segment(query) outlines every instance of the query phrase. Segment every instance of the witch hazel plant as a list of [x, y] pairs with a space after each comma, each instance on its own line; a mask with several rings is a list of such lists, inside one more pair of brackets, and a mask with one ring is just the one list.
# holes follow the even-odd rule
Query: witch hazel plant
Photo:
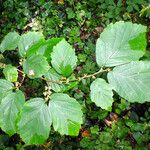
[[[92, 102], [103, 109], [110, 111], [113, 101], [114, 90], [119, 95], [131, 103], [136, 102], [141, 103], [150, 102], [150, 94], [149, 90], [150, 84], [150, 61], [138, 61], [145, 54], [146, 48], [146, 27], [142, 25], [134, 24], [130, 22], [125, 22], [121, 21], [114, 24], [109, 24], [101, 34], [96, 44], [96, 61], [99, 67], [99, 70], [93, 74], [85, 75], [81, 77], [76, 77], [73, 72], [77, 65], [77, 56], [75, 55], [75, 51], [69, 43], [64, 38], [53, 38], [46, 40], [42, 34], [38, 32], [30, 32], [20, 35], [16, 32], [11, 32], [6, 35], [2, 41], [0, 47], [0, 51], [2, 54], [6, 51], [16, 50], [20, 57], [20, 66], [15, 66], [8, 64], [0, 63], [1, 71], [3, 71], [3, 76], [0, 80], [0, 125], [1, 129], [11, 136], [16, 133], [18, 133], [22, 139], [27, 145], [44, 143], [49, 136], [51, 126], [62, 135], [78, 136], [83, 120], [83, 114], [81, 105], [76, 100], [65, 93], [76, 86], [82, 80], [88, 78], [95, 78], [90, 87], [89, 86], [91, 92], [89, 94]], [[46, 85], [43, 97], [37, 97], [26, 100], [23, 91], [20, 90], [26, 77], [32, 79], [39, 78], [45, 81], [47, 85]], [[107, 73], [107, 81], [102, 78], [96, 78], [98, 74]], [[22, 73], [23, 77], [20, 83], [18, 79], [18, 73]]]

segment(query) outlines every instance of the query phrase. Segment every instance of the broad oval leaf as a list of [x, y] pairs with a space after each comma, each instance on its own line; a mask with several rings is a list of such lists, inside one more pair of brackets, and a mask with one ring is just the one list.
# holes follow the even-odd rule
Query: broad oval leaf
[[124, 65], [115, 67], [112, 71], [108, 73], [108, 79], [109, 83], [113, 86], [113, 88], [120, 96], [124, 98], [130, 102], [134, 102], [143, 103], [147, 101], [150, 102], [150, 91], [149, 93], [150, 87], [150, 62], [136, 61]]
[[53, 51], [53, 47], [57, 45], [63, 38], [50, 38], [52, 39], [48, 39], [46, 42], [47, 47], [44, 53], [44, 55], [47, 59], [49, 62], [51, 59], [51, 52]]
[[93, 81], [90, 87], [91, 92], [90, 95], [92, 101], [96, 103], [95, 104], [103, 109], [110, 110], [111, 107], [113, 102], [113, 97], [112, 99], [113, 94], [111, 85], [110, 85], [107, 83], [106, 82], [104, 79], [98, 78], [94, 81]]
[[133, 23], [120, 21], [114, 24], [110, 24], [101, 34], [99, 39], [97, 40], [96, 47], [96, 61], [99, 66], [103, 66], [110, 67], [119, 65], [131, 62], [131, 61], [135, 61], [137, 60], [144, 55], [146, 48], [146, 27], [142, 25], [134, 24]]
[[3, 74], [4, 74], [6, 79], [11, 82], [16, 82], [18, 78], [18, 73], [17, 68], [11, 65], [7, 65], [3, 70]]
[[68, 42], [64, 39], [62, 40], [55, 46], [54, 45], [53, 52], [51, 54], [51, 59], [52, 59], [51, 61], [52, 65], [56, 71], [64, 76], [69, 76], [73, 71], [76, 66], [77, 60], [77, 58], [75, 54], [75, 51]]
[[[69, 90], [76, 86], [78, 83], [79, 82], [74, 81], [76, 82], [69, 82], [68, 84], [62, 83], [63, 84], [59, 83], [56, 83], [63, 78], [63, 76], [59, 74], [52, 68], [44, 75], [47, 80], [51, 81], [53, 82], [47, 82], [47, 83], [52, 89], [53, 90], [56, 92], [64, 92]], [[73, 75], [68, 78], [70, 80], [76, 79], [75, 78]]]
[[31, 57], [32, 55], [39, 54], [43, 55], [47, 46], [46, 45], [46, 40], [44, 39], [42, 39], [40, 40], [34, 44], [26, 51], [26, 55], [27, 57]]
[[56, 132], [57, 131], [62, 135], [66, 134], [65, 135], [77, 136], [79, 133], [80, 127], [82, 123], [82, 113], [80, 104], [73, 98], [70, 97], [66, 94], [59, 93], [55, 93], [51, 95], [49, 103], [49, 110], [51, 114], [52, 118], [53, 126]]
[[2, 53], [6, 50], [15, 50], [18, 45], [19, 39], [20, 39], [20, 35], [16, 32], [11, 32], [7, 34], [4, 38], [0, 45], [0, 52], [2, 52]]
[[13, 84], [11, 82], [4, 79], [0, 79], [0, 103], [2, 99], [6, 93], [12, 90], [13, 86]]
[[44, 37], [42, 33], [40, 32], [29, 32], [27, 33], [26, 33], [22, 35], [21, 36], [21, 37], [18, 44], [19, 52], [19, 53], [21, 57], [25, 57], [26, 55], [27, 50], [34, 44], [40, 40], [45, 38]]
[[50, 67], [46, 59], [47, 58], [41, 55], [34, 55], [30, 57], [25, 60], [23, 64], [23, 68], [24, 72], [28, 75], [28, 77], [32, 79], [34, 78], [38, 78], [45, 74], [49, 69]]
[[17, 121], [18, 115], [23, 106], [23, 105], [25, 102], [25, 98], [23, 93], [19, 90], [18, 91], [14, 93], [12, 92], [8, 93], [2, 100], [0, 106], [0, 126], [4, 132], [5, 131], [7, 134], [11, 135], [15, 134], [17, 131], [17, 127], [16, 123]]
[[50, 114], [48, 108], [49, 107], [45, 104], [44, 99], [40, 98], [33, 98], [25, 103], [22, 110], [20, 114], [20, 118], [18, 122], [18, 132], [23, 140], [27, 145], [34, 144], [43, 144], [48, 137], [49, 135], [51, 123], [51, 119]]
[[62, 39], [63, 38], [52, 38], [46, 41], [44, 40], [43, 39], [38, 42], [30, 47], [27, 51], [27, 57], [31, 56], [35, 54], [40, 54], [46, 57], [49, 62], [50, 62], [51, 57], [50, 59], [51, 53], [52, 51], [54, 46], [59, 43]]

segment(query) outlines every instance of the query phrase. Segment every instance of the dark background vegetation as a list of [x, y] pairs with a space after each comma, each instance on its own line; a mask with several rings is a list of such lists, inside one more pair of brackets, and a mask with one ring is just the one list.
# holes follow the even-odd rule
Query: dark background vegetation
[[[18, 31], [20, 34], [29, 31], [42, 31], [46, 38], [57, 37], [63, 37], [68, 40], [71, 45], [75, 48], [78, 59], [78, 66], [75, 71], [78, 76], [82, 76], [84, 74], [91, 74], [98, 70], [98, 68], [95, 62], [95, 43], [100, 34], [109, 23], [123, 20], [145, 25], [149, 27], [150, 25], [150, 8], [148, 4], [149, 0], [0, 0], [0, 9], [1, 13], [0, 18], [0, 40], [10, 31]], [[121, 150], [119, 149], [128, 150], [134, 149], [141, 150], [146, 150], [150, 149], [149, 139], [150, 141], [150, 112], [149, 103], [139, 104], [137, 103], [131, 104], [118, 96], [113, 97], [115, 101], [113, 105], [112, 112], [109, 112], [95, 106], [91, 101], [89, 97], [89, 86], [93, 79], [85, 79], [78, 86], [68, 92], [70, 96], [75, 97], [83, 107], [84, 117], [85, 119], [78, 137], [62, 136], [52, 130], [50, 134], [49, 138], [45, 144], [38, 146], [25, 146], [17, 134], [9, 138], [4, 132], [0, 131], [0, 150], [6, 149], [9, 150], [14, 149], [21, 150], [25, 149], [30, 150], [48, 150], [52, 149], [57, 150], [100, 150]], [[42, 81], [36, 79], [34, 80], [26, 80], [22, 88], [26, 96], [29, 97], [41, 96], [43, 91], [40, 85]], [[5, 52], [4, 56], [0, 55], [4, 60], [7, 56], [7, 61], [14, 63], [18, 62], [18, 57], [15, 52]], [[148, 45], [146, 49], [149, 50], [150, 33], [148, 28], [147, 37]], [[150, 60], [150, 53], [147, 51], [147, 52], [143, 59]]]

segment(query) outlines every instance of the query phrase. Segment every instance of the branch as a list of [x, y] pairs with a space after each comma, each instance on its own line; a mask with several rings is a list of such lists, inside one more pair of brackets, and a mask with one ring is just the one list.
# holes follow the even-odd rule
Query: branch
[[71, 80], [67, 79], [55, 80], [47, 80], [46, 78], [42, 77], [40, 78], [46, 81], [47, 82], [55, 83], [60, 84], [64, 84], [62, 83], [67, 84], [70, 82], [80, 81], [79, 82], [83, 79], [90, 78], [92, 78], [90, 77], [95, 78], [95, 75], [99, 75], [98, 74], [111, 71], [111, 69], [110, 68], [106, 68], [106, 69], [101, 68], [99, 71], [92, 74], [86, 75], [87, 74], [83, 75], [85, 76], [79, 77], [76, 79]]

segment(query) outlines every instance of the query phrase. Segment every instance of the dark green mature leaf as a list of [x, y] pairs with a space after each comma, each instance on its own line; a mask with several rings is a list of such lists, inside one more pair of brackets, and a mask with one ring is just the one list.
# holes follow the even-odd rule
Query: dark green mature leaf
[[1, 44], [0, 45], [0, 52], [4, 52], [6, 50], [15, 50], [18, 44], [20, 37], [20, 35], [16, 32], [11, 32], [7, 34], [4, 38]]
[[18, 73], [17, 68], [11, 65], [7, 65], [3, 70], [3, 72], [5, 76], [6, 79], [11, 82], [16, 82], [18, 78]]
[[40, 40], [44, 39], [44, 37], [42, 33], [40, 32], [30, 32], [23, 34], [20, 39], [18, 44], [19, 52], [19, 53], [21, 57], [25, 57], [26, 55], [27, 50], [34, 44]]
[[40, 54], [43, 55], [45, 51], [46, 47], [46, 43], [45, 39], [42, 39], [40, 40], [31, 46], [26, 52], [26, 56], [29, 57], [30, 57], [36, 54]]
[[0, 79], [0, 103], [1, 101], [1, 100], [7, 92], [12, 90], [13, 86], [14, 85], [10, 82], [4, 79]]
[[11, 92], [2, 99], [0, 106], [0, 127], [3, 128], [1, 129], [7, 133], [7, 134], [12, 135], [17, 132], [17, 128], [16, 123], [18, 116], [18, 114], [22, 108], [24, 103], [25, 103], [25, 98], [23, 93], [19, 90], [15, 93]]
[[[52, 89], [53, 90], [56, 92], [62, 92], [67, 91], [71, 89], [77, 85], [79, 83], [75, 81], [76, 82], [71, 82], [67, 84], [64, 83], [60, 84], [56, 82], [60, 80], [61, 80], [63, 76], [57, 73], [54, 69], [50, 69], [45, 75], [45, 78], [48, 80], [53, 81], [57, 81], [55, 82], [47, 82], [47, 83]], [[71, 80], [72, 79], [76, 79], [72, 76], [71, 76], [67, 79]]]
[[119, 65], [127, 63], [133, 61], [139, 60], [139, 58], [143, 56], [145, 52], [146, 48], [146, 27], [142, 25], [134, 24], [133, 23], [120, 21], [114, 24], [110, 24], [101, 34], [100, 38], [97, 40], [96, 49], [96, 59], [97, 63], [99, 66], [103, 66], [110, 67]]
[[60, 134], [65, 135], [77, 136], [79, 134], [80, 126], [82, 123], [82, 113], [80, 104], [73, 98], [70, 97], [66, 94], [58, 93], [54, 93], [56, 94], [52, 94], [50, 98], [51, 99], [49, 103], [49, 110], [51, 113], [53, 125], [54, 129], [60, 133]]
[[90, 92], [91, 99], [94, 103], [95, 102], [96, 105], [104, 109], [109, 110], [110, 110], [110, 106], [111, 108], [113, 101], [113, 97], [112, 99], [113, 94], [111, 85], [110, 85], [107, 83], [106, 82], [104, 79], [98, 78], [94, 81], [93, 81], [90, 87], [91, 93]]
[[43, 39], [38, 42], [32, 46], [27, 50], [27, 57], [31, 56], [35, 54], [39, 54], [45, 56], [49, 62], [51, 58], [50, 59], [51, 53], [52, 51], [54, 46], [62, 40], [62, 38], [52, 38], [46, 41]]
[[45, 51], [44, 56], [47, 57], [48, 61], [52, 60], [51, 59], [51, 52], [53, 51], [53, 47], [57, 45], [63, 38], [52, 38], [46, 41], [46, 43], [47, 47]]
[[135, 61], [121, 66], [115, 67], [112, 71], [108, 73], [108, 79], [109, 83], [113, 86], [113, 88], [120, 96], [124, 98], [130, 102], [134, 102], [143, 103], [147, 101], [150, 102], [150, 91], [149, 93], [150, 87], [150, 62], [139, 61]]
[[28, 75], [28, 77], [33, 79], [34, 78], [38, 78], [45, 74], [46, 74], [46, 73], [49, 69], [50, 67], [46, 59], [47, 58], [41, 55], [34, 55], [30, 57], [25, 60], [23, 64], [23, 68], [24, 72]]
[[76, 66], [77, 58], [75, 55], [75, 51], [74, 50], [68, 42], [63, 39], [63, 40], [59, 42], [56, 46], [54, 46], [52, 54], [51, 52], [51, 56], [52, 62], [51, 60], [52, 65], [56, 71], [64, 76], [69, 76], [73, 71]]
[[48, 137], [49, 135], [51, 123], [51, 117], [48, 108], [49, 107], [45, 104], [44, 99], [40, 98], [33, 98], [25, 103], [21, 112], [20, 117], [18, 124], [18, 132], [25, 143], [29, 145], [32, 144], [43, 144]]

